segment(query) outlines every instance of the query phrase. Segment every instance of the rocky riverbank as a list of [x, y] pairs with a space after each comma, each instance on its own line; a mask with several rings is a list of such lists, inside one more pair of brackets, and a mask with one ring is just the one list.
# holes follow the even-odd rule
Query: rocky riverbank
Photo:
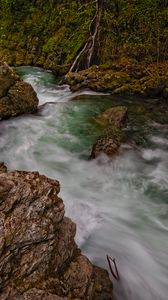
[[168, 39], [167, 24], [168, 14], [167, 1], [161, 4], [158, 0], [150, 1], [121, 1], [97, 0], [93, 2], [92, 0], [64, 1], [58, 1], [58, 3], [51, 1], [32, 1], [22, 0], [22, 10], [20, 10], [20, 3], [16, 1], [3, 1], [0, 5], [0, 56], [9, 64], [13, 66], [29, 65], [42, 67], [53, 71], [56, 75], [61, 76], [66, 74], [70, 71], [87, 70], [77, 73], [69, 73], [66, 78], [73, 91], [83, 88], [90, 88], [97, 91], [106, 91], [116, 94], [128, 95], [137, 94], [143, 96], [168, 98], [168, 85], [167, 80], [168, 60], [167, 43]]
[[125, 95], [129, 96], [134, 95], [144, 97], [150, 97], [152, 98], [157, 97], [161, 98], [168, 99], [168, 62], [158, 64], [151, 64], [147, 65], [131, 59], [122, 59], [119, 61], [114, 63], [109, 66], [93, 66], [88, 69], [82, 71], [76, 72], [71, 72], [67, 74], [65, 78], [65, 82], [69, 84], [72, 91], [76, 91], [88, 88], [95, 91], [100, 92], [106, 92], [110, 93], [114, 95]]
[[5, 300], [32, 299], [64, 300], [81, 299], [100, 300], [104, 299], [108, 300], [113, 299], [113, 287], [108, 275], [107, 271], [93, 265], [81, 252], [74, 240], [76, 229], [75, 224], [68, 218], [64, 216], [64, 205], [62, 200], [58, 195], [60, 190], [60, 186], [57, 180], [50, 179], [36, 172], [25, 172], [21, 171], [7, 172], [3, 164], [1, 162], [0, 173], [0, 252], [0, 299]]
[[37, 109], [38, 103], [38, 99], [36, 93], [30, 84], [27, 83], [20, 79], [15, 73], [12, 68], [11, 68], [4, 62], [0, 61], [0, 119], [3, 119], [16, 116], [22, 114], [35, 112]]

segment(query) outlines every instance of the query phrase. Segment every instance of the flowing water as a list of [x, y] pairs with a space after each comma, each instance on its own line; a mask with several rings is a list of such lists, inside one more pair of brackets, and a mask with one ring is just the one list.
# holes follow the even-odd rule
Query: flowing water
[[[0, 123], [0, 161], [4, 161], [10, 169], [36, 170], [60, 181], [61, 185], [61, 194], [66, 207], [66, 215], [70, 216], [77, 224], [77, 242], [84, 252], [92, 261], [100, 266], [107, 268], [106, 253], [116, 258], [117, 264], [121, 278], [120, 282], [114, 282], [114, 289], [119, 300], [168, 300], [168, 294], [168, 126], [154, 122], [150, 124], [151, 130], [146, 146], [142, 147], [137, 151], [132, 149], [123, 152], [120, 156], [116, 157], [111, 161], [105, 157], [92, 161], [87, 160], [88, 155], [92, 144], [95, 140], [97, 133], [93, 120], [96, 114], [112, 105], [112, 99], [108, 96], [103, 95], [99, 96], [92, 92], [87, 91], [83, 92], [87, 96], [73, 95], [67, 86], [59, 86], [55, 84], [55, 79], [52, 73], [36, 68], [24, 67], [18, 69], [18, 73], [27, 81], [31, 83], [37, 92], [41, 105], [37, 114], [17, 117]], [[78, 100], [72, 99], [77, 96]]]

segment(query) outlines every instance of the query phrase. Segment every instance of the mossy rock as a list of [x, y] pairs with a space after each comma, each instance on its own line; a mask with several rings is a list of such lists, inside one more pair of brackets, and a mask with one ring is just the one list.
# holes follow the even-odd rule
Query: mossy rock
[[94, 119], [96, 123], [97, 123], [103, 126], [107, 126], [111, 125], [121, 127], [125, 120], [126, 120], [127, 112], [127, 107], [123, 106], [117, 106], [107, 109], [106, 111], [99, 115]]

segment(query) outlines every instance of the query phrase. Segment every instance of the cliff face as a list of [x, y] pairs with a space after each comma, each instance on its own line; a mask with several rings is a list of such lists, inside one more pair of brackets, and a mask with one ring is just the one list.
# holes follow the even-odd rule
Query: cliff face
[[5, 169], [3, 164], [1, 164], [0, 179], [0, 299], [12, 300], [13, 299], [40, 299], [57, 300], [88, 299], [92, 300], [113, 299], [112, 292], [112, 284], [109, 279], [107, 271], [94, 266], [86, 257], [82, 255], [74, 240], [76, 229], [75, 224], [69, 219], [64, 216], [64, 205], [62, 200], [58, 195], [60, 188], [59, 182], [48, 178], [36, 172], [13, 172], [5, 173]]
[[[29, 1], [25, 0], [9, 0], [7, 1], [0, 1], [0, 53], [5, 59], [9, 63], [13, 65], [37, 65], [52, 69], [60, 74], [65, 73], [69, 70], [77, 56], [87, 43], [87, 53], [93, 54], [91, 58], [91, 64], [102, 64], [109, 65], [111, 61], [115, 61], [123, 57], [133, 58], [139, 61], [154, 62], [159, 62], [168, 59], [168, 33], [167, 29], [168, 11], [168, 2], [164, 0], [129, 1], [123, 0], [117, 0], [113, 1], [109, 0], [94, 1], [90, 0], [63, 0], [65, 1], [51, 0], [47, 1], [41, 0], [33, 0]], [[83, 68], [87, 67], [85, 62]], [[85, 56], [82, 61], [86, 61]]]

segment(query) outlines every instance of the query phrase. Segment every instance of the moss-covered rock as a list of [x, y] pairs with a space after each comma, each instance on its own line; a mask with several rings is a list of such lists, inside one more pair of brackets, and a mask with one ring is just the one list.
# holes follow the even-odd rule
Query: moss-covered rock
[[95, 122], [105, 128], [103, 134], [99, 137], [98, 138], [92, 148], [91, 154], [90, 157], [92, 159], [97, 157], [102, 153], [103, 153], [109, 156], [112, 156], [117, 153], [119, 149], [123, 139], [122, 126], [124, 122], [126, 119], [127, 111], [127, 107], [123, 106], [117, 106], [106, 110], [106, 111], [99, 115], [95, 118]]
[[107, 126], [111, 125], [121, 127], [125, 120], [127, 115], [127, 107], [123, 106], [116, 106], [118, 107], [113, 107], [108, 109], [101, 114], [96, 117], [95, 120], [97, 123], [103, 126]]
[[0, 119], [3, 119], [16, 116], [25, 113], [29, 113], [33, 112], [37, 110], [38, 100], [36, 93], [30, 84], [27, 83], [22, 81], [6, 63], [2, 62], [0, 62]]
[[135, 60], [126, 60], [121, 59], [121, 60], [108, 66], [93, 66], [86, 70], [81, 71], [77, 73], [68, 73], [65, 78], [65, 81], [69, 84], [72, 91], [76, 91], [80, 89], [89, 88], [96, 91], [103, 92], [109, 92], [116, 95], [134, 95], [154, 97], [163, 97], [167, 98], [168, 78], [167, 70], [168, 66], [167, 62], [161, 63], [156, 66], [155, 64], [151, 64], [147, 66], [145, 63], [138, 64]]

